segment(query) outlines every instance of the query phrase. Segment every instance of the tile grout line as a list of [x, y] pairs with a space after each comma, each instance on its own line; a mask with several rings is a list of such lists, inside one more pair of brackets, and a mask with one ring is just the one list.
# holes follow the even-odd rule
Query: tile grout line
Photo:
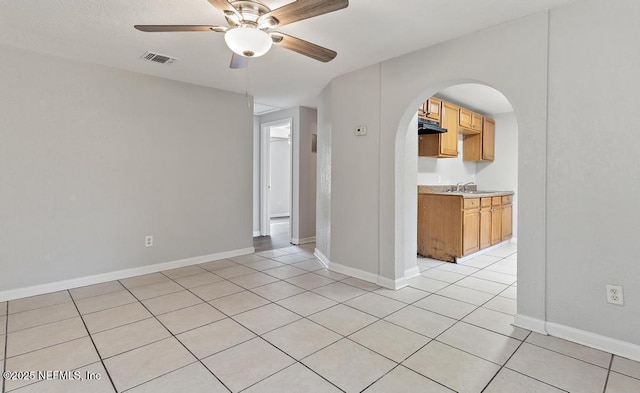
[[614, 356], [612, 353], [610, 358], [608, 370], [603, 389], [602, 393], [606, 393], [607, 387], [612, 370], [611, 371]]
[[101, 363], [114, 390], [114, 392], [117, 392], [114, 382], [100, 354], [94, 341], [93, 337], [89, 331], [87, 326], [82, 315], [75, 302], [75, 300], [69, 291], [67, 291], [79, 315], [84, 327], [91, 342]]
[[[499, 368], [494, 374], [481, 391], [482, 392], [484, 392], [495, 378], [502, 370], [509, 361], [518, 351], [522, 346], [524, 344], [524, 340], [522, 340], [518, 345], [518, 346], [514, 351], [506, 360]], [[531, 334], [530, 332], [525, 339]]]
[[[311, 320], [304, 316], [286, 308], [269, 299], [263, 297], [249, 289], [243, 287], [244, 290], [262, 298], [266, 300], [271, 304], [274, 304], [282, 308], [299, 316], [300, 318], [296, 320], [263, 333], [259, 334], [235, 319], [233, 317], [249, 311], [259, 308], [267, 305], [263, 305], [237, 314], [231, 315], [227, 314], [221, 310], [217, 310], [219, 311], [228, 318], [242, 326], [256, 336], [248, 340], [239, 343], [203, 358], [204, 359], [208, 358], [217, 354], [238, 346], [251, 340], [257, 338], [259, 338], [266, 343], [284, 354], [294, 360], [293, 364], [268, 376], [245, 388], [242, 390], [245, 390], [252, 386], [253, 386], [297, 363], [302, 365], [332, 385], [337, 387], [340, 390], [344, 391], [328, 380], [323, 376], [311, 369], [305, 364], [301, 361], [304, 359], [334, 344], [336, 342], [333, 342], [319, 349], [299, 360], [296, 359], [283, 350], [279, 348], [274, 344], [262, 336], [274, 331], [290, 325], [303, 319], [305, 319], [312, 323], [317, 324], [317, 323]], [[279, 280], [274, 282], [285, 282], [291, 285], [295, 286], [304, 290], [304, 292], [286, 297], [288, 298], [296, 296], [303, 293], [310, 292], [315, 294], [312, 289], [306, 289], [298, 286], [292, 283], [290, 283], [281, 278], [275, 277]], [[363, 289], [362, 288], [354, 287], [355, 288], [366, 291], [362, 294], [346, 300], [347, 301], [357, 297], [365, 295], [367, 293], [372, 293], [372, 291]], [[322, 325], [318, 324], [324, 328], [337, 334], [342, 338], [336, 341], [347, 338], [347, 337], [326, 327]], [[336, 306], [339, 304], [343, 304], [343, 302], [339, 302], [332, 306], [309, 315], [310, 316]], [[207, 301], [206, 301], [201, 297], [185, 288], [188, 291], [192, 293], [206, 303], [217, 309]], [[335, 280], [331, 279], [333, 282], [321, 286], [313, 289], [317, 289], [340, 281]], [[202, 360], [200, 359], [187, 348], [185, 347], [198, 361], [202, 363]], [[203, 364], [203, 365], [210, 372], [218, 379], [219, 379], [216, 375]], [[211, 301], [233, 295], [234, 294], [224, 296], [211, 300]], [[313, 272], [305, 271], [307, 272], [299, 275], [302, 275]], [[223, 278], [226, 281], [232, 282], [229, 279]], [[321, 275], [317, 275], [321, 277], [329, 278]], [[323, 297], [325, 297], [317, 293], [316, 295]], [[285, 300], [287, 298], [284, 298], [277, 301]], [[263, 284], [266, 285], [273, 284], [273, 282], [268, 284]], [[350, 277], [347, 277], [342, 280], [345, 280]], [[332, 299], [326, 298], [333, 301], [336, 301]], [[175, 338], [180, 342], [180, 339]], [[297, 275], [292, 277], [298, 277]], [[286, 264], [289, 266], [291, 264]], [[371, 323], [378, 322], [375, 321]], [[228, 388], [225, 384], [224, 386]], [[172, 335], [174, 334], [170, 332]], [[180, 343], [184, 346], [184, 344]]]
[[[195, 361], [177, 369], [168, 372], [134, 386], [126, 390], [129, 390], [142, 385], [151, 381], [162, 377], [183, 368], [195, 363], [199, 363], [212, 375], [230, 392], [233, 391], [223, 382], [207, 367], [202, 362], [184, 343], [178, 339], [174, 333], [165, 326], [163, 322], [159, 320], [157, 316], [151, 312], [144, 303], [140, 300], [127, 288], [127, 289], [138, 301], [152, 316], [171, 336], [166, 338], [172, 338], [176, 340], [182, 347], [194, 357]], [[204, 301], [204, 299], [200, 298], [198, 295], [194, 294], [194, 295]], [[147, 345], [145, 345], [137, 348], [142, 348]], [[223, 315], [226, 315], [219, 310]], [[164, 340], [164, 339], [157, 341], [158, 342]], [[161, 271], [160, 273], [164, 275]], [[170, 280], [175, 281], [169, 278]]]
[[527, 338], [533, 333], [531, 331], [520, 343], [516, 349], [509, 357], [494, 375], [488, 383], [484, 387], [481, 392], [484, 392], [495, 378], [502, 370], [506, 368], [506, 369], [514, 372], [537, 381], [546, 385], [560, 390], [566, 392], [565, 390], [549, 383], [538, 379], [518, 371], [510, 369], [506, 365], [520, 349], [525, 343]]
[[[178, 342], [198, 360], [202, 365], [204, 367], [229, 390], [231, 391], [227, 385], [222, 382], [202, 361], [203, 360], [222, 352], [238, 346], [256, 338], [259, 338], [266, 343], [284, 354], [294, 360], [294, 363], [283, 369], [279, 370], [274, 373], [269, 375], [253, 384], [241, 390], [245, 390], [254, 385], [259, 383], [272, 376], [297, 363], [299, 363], [306, 367], [303, 363], [287, 353], [263, 337], [263, 335], [292, 324], [303, 319], [307, 318], [274, 302], [255, 293], [249, 289], [242, 287], [244, 291], [246, 291], [262, 298], [270, 303], [264, 305], [253, 308], [237, 314], [231, 315], [228, 314], [223, 311], [218, 309], [214, 306], [209, 303], [210, 301], [206, 301], [201, 297], [183, 286], [183, 288], [202, 300], [204, 303], [208, 304], [212, 307], [220, 312], [228, 318], [238, 324], [252, 333], [256, 336], [237, 344], [236, 344], [210, 355], [202, 359], [198, 358], [188, 347], [184, 344], [158, 319], [158, 322], [161, 323]], [[259, 334], [232, 317], [267, 305], [269, 304], [274, 304], [278, 306], [282, 307], [288, 311], [293, 313], [301, 317], [289, 323], [263, 333], [264, 334]], [[329, 381], [321, 375], [312, 370], [310, 370], [314, 373], [334, 386], [336, 385]], [[275, 277], [279, 280], [274, 282], [287, 282], [283, 279]], [[211, 300], [211, 301], [229, 296], [232, 296], [233, 294], [228, 295], [224, 296]], [[303, 288], [300, 288], [305, 290], [300, 293], [311, 292]], [[323, 349], [334, 343], [331, 343], [324, 347], [318, 350], [318, 351]], [[223, 278], [223, 280], [231, 282], [228, 278]], [[298, 294], [290, 296], [291, 297], [295, 296]], [[178, 285], [182, 285], [176, 282]], [[290, 283], [288, 284], [296, 286]], [[263, 285], [269, 285], [268, 283]], [[252, 272], [248, 274], [253, 274]], [[330, 285], [329, 283], [325, 285]], [[142, 305], [146, 308], [144, 304]], [[153, 313], [151, 314], [155, 317]], [[311, 321], [309, 322], [316, 323]], [[162, 272], [159, 273], [163, 274]], [[147, 311], [151, 312], [150, 310]], [[195, 329], [190, 330], [196, 330]]]

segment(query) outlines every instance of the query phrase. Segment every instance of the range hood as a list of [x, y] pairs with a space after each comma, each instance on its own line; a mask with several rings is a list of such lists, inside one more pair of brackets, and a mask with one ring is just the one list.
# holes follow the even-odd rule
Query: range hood
[[418, 117], [418, 135], [433, 134], [445, 133], [447, 130], [441, 127], [438, 122]]

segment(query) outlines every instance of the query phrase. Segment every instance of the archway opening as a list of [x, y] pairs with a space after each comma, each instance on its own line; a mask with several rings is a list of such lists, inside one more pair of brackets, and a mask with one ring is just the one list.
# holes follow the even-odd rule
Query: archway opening
[[[448, 81], [427, 90], [411, 102], [399, 127], [396, 142], [396, 271], [406, 277], [408, 285], [433, 292], [434, 285], [453, 293], [459, 287], [469, 294], [475, 291], [501, 297], [492, 302], [499, 311], [514, 315], [516, 311], [518, 207], [518, 123], [512, 104], [500, 91], [480, 81]], [[465, 201], [477, 202], [479, 207], [466, 211], [470, 218], [464, 231], [465, 209], [454, 211], [452, 216], [440, 217], [437, 230], [446, 232], [449, 240], [459, 239], [460, 244], [446, 244], [431, 232], [422, 220], [425, 216], [416, 196], [417, 189], [424, 193], [441, 194], [438, 198], [457, 198], [462, 208]], [[425, 134], [420, 140], [416, 130], [425, 117], [454, 132], [447, 135], [449, 142], [444, 141], [443, 134]], [[448, 252], [430, 254], [418, 245], [431, 242], [432, 249], [461, 248], [453, 258]], [[476, 124], [459, 123], [476, 118]], [[462, 184], [467, 184], [465, 193], [459, 193]], [[492, 193], [475, 193], [471, 191], [492, 191]], [[442, 207], [438, 207], [436, 214], [441, 214]], [[452, 265], [443, 260], [458, 262]]]

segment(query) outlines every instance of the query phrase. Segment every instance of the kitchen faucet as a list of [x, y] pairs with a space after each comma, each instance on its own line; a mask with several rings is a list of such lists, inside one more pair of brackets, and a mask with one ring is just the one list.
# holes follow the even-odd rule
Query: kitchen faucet
[[474, 181], [469, 181], [471, 182], [468, 182], [462, 185], [462, 191], [465, 192], [466, 192], [466, 190], [467, 186], [472, 185], [476, 185]]
[[456, 185], [456, 192], [460, 192], [461, 190], [461, 188], [463, 184], [463, 182], [458, 182]]

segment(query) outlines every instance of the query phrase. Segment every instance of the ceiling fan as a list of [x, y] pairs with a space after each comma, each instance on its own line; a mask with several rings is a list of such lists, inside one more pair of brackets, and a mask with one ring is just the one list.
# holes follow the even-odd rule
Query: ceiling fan
[[337, 53], [331, 50], [292, 36], [272, 30], [281, 26], [339, 10], [348, 7], [348, 0], [298, 0], [273, 10], [258, 0], [207, 0], [212, 5], [223, 12], [230, 27], [215, 25], [134, 25], [136, 29], [145, 32], [187, 32], [200, 31], [224, 33], [225, 42], [233, 52], [230, 67], [235, 69], [247, 67], [249, 58], [261, 56], [268, 52], [273, 44], [294, 51], [322, 62], [327, 62], [336, 57]]

